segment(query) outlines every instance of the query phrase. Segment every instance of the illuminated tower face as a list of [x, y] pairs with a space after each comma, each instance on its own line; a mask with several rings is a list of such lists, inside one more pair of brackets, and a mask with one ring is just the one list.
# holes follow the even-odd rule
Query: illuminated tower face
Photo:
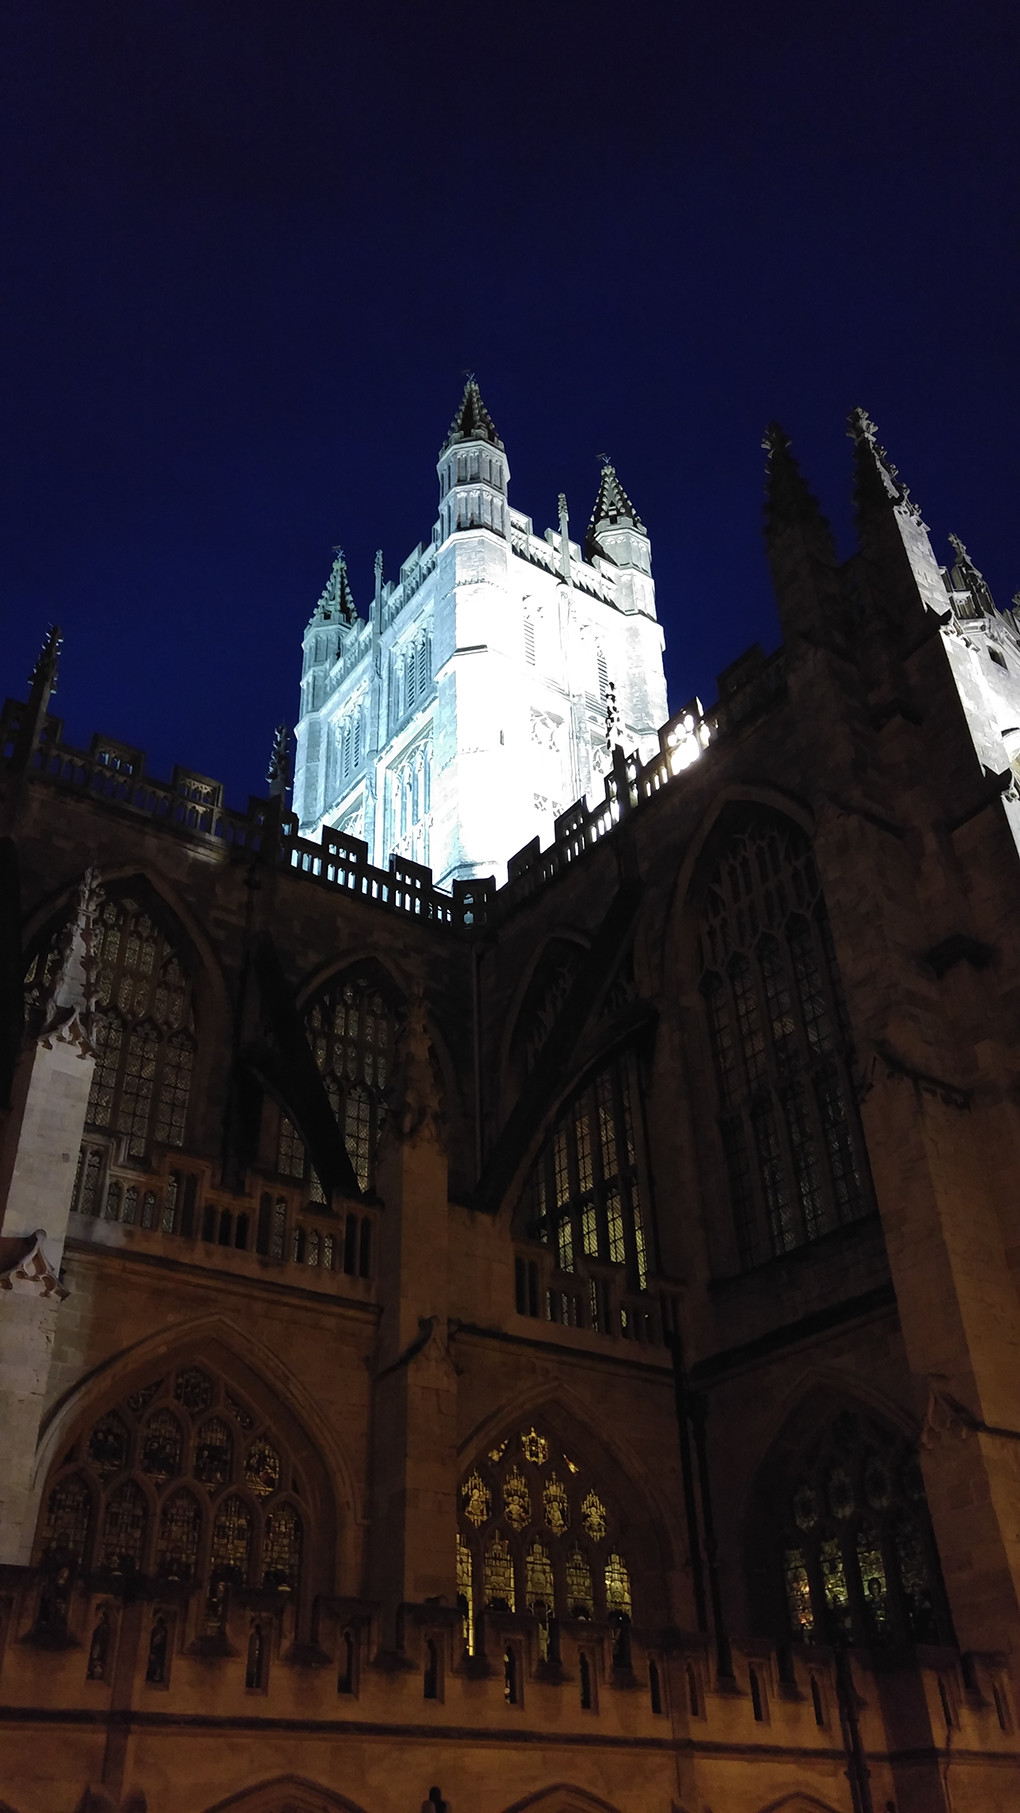
[[509, 507], [507, 455], [474, 380], [470, 380], [438, 460], [439, 516], [429, 538], [405, 560], [396, 585], [378, 581], [369, 619], [357, 617], [340, 555], [306, 633], [294, 798], [303, 836], [317, 837], [324, 825], [366, 840], [371, 861], [385, 867], [392, 852], [429, 866], [441, 887], [458, 877], [505, 876], [507, 858], [533, 838], [550, 841], [555, 817], [585, 795], [600, 797], [608, 763], [605, 730], [609, 686], [614, 685], [622, 744], [647, 756], [657, 747], [656, 730], [668, 714], [648, 536], [610, 466], [605, 468], [584, 548], [570, 538], [562, 499], [559, 528], [536, 536], [530, 519]]

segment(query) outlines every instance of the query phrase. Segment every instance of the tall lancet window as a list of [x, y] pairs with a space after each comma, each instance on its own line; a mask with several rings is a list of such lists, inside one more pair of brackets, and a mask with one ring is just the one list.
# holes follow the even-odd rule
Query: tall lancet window
[[[97, 944], [98, 970], [97, 1008], [94, 1036], [97, 1053], [86, 1117], [87, 1128], [117, 1136], [124, 1161], [145, 1161], [158, 1146], [179, 1148], [183, 1145], [195, 1047], [192, 987], [179, 953], [165, 930], [135, 896], [125, 893], [106, 896], [99, 909]], [[35, 958], [27, 977], [27, 999], [43, 998], [59, 961], [59, 938], [46, 953]]]
[[867, 1213], [871, 1206], [866, 1163], [851, 1080], [852, 1050], [826, 911], [808, 837], [796, 825], [772, 813], [754, 812], [732, 832], [718, 858], [706, 892], [701, 929], [702, 991], [714, 1061], [721, 1139], [726, 1156], [740, 1264], [748, 1268], [817, 1238]]
[[430, 860], [432, 817], [431, 789], [432, 785], [431, 741], [424, 737], [407, 751], [391, 771], [390, 825], [390, 846], [395, 853], [426, 866]]

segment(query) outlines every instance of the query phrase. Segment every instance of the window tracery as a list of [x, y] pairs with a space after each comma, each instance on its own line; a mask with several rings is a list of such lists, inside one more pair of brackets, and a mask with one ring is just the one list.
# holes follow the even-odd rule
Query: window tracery
[[[396, 1014], [373, 972], [354, 971], [333, 978], [304, 1011], [305, 1030], [361, 1189], [368, 1191], [373, 1183], [376, 1151], [385, 1115], [396, 1032]], [[322, 1201], [322, 1190], [311, 1166], [305, 1145], [289, 1117], [281, 1112], [277, 1153], [277, 1171], [306, 1185], [311, 1200]]]
[[222, 1630], [230, 1585], [298, 1593], [304, 1537], [299, 1484], [284, 1446], [255, 1414], [203, 1367], [186, 1367], [132, 1395], [100, 1419], [73, 1444], [47, 1494], [36, 1546], [44, 1580], [38, 1615], [39, 1626], [61, 1630], [66, 1622], [74, 1579], [79, 1569], [117, 1577], [146, 1576], [157, 1580], [205, 1583], [202, 1631], [211, 1636]]
[[458, 1596], [467, 1648], [473, 1652], [475, 1615], [482, 1608], [509, 1611], [524, 1607], [540, 1618], [540, 1653], [547, 1655], [555, 1618], [629, 1620], [632, 1610], [631, 1586], [619, 1521], [591, 1478], [569, 1461], [553, 1435], [530, 1425], [491, 1449], [463, 1478], [460, 1488], [460, 1528], [457, 1539]]
[[740, 1264], [749, 1268], [869, 1213], [871, 1201], [852, 1083], [853, 1054], [825, 906], [808, 839], [798, 826], [773, 814], [756, 813], [729, 836], [707, 886], [701, 929], [701, 987], [714, 1063], [721, 1139], [726, 1161]]
[[[109, 893], [100, 906], [96, 936], [97, 1005], [94, 1023], [95, 1065], [86, 1116], [86, 1127], [118, 1135], [126, 1161], [145, 1160], [154, 1145], [183, 1147], [195, 1051], [195, 1033], [192, 988], [179, 953], [169, 935], [135, 896]], [[30, 1005], [44, 1001], [60, 960], [60, 937], [34, 959], [26, 976], [26, 998]], [[94, 1214], [98, 1208], [83, 1203], [83, 1193], [98, 1193], [101, 1164], [97, 1153], [92, 1175], [79, 1174], [74, 1207]]]
[[[553, 1249], [557, 1270], [584, 1275], [592, 1263], [624, 1267], [628, 1287], [642, 1291], [647, 1288], [650, 1260], [636, 1138], [634, 1104], [636, 1093], [633, 1057], [625, 1053], [615, 1058], [580, 1090], [562, 1111], [535, 1162], [528, 1185], [529, 1233]], [[600, 1326], [600, 1298], [592, 1278], [591, 1317], [593, 1326]]]
[[783, 1523], [783, 1584], [789, 1633], [798, 1641], [880, 1645], [908, 1641], [934, 1643], [947, 1640], [949, 1629], [938, 1564], [919, 1466], [911, 1444], [875, 1419], [849, 1410], [840, 1413], [808, 1447], [781, 1499], [780, 1517]]

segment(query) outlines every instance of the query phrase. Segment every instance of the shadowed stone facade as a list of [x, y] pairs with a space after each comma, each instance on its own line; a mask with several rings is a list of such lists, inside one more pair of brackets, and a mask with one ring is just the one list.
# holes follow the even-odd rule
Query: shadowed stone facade
[[674, 715], [637, 754], [622, 732], [603, 783], [512, 859], [504, 887], [463, 870], [446, 894], [422, 865], [327, 828], [313, 841], [286, 807], [280, 746], [270, 796], [233, 813], [215, 782], [186, 770], [152, 781], [140, 752], [101, 738], [76, 752], [48, 709], [59, 643], [49, 639], [27, 700], [3, 715], [3, 1144], [0, 1162], [0, 1801], [16, 1813], [404, 1813], [931, 1813], [1005, 1813], [1017, 1805], [1020, 1542], [1017, 839], [1020, 640], [961, 546], [946, 573], [868, 418], [855, 413], [859, 550], [843, 565], [780, 430], [770, 429], [766, 537], [785, 640], [773, 656], [752, 648], [720, 676], [718, 702]]

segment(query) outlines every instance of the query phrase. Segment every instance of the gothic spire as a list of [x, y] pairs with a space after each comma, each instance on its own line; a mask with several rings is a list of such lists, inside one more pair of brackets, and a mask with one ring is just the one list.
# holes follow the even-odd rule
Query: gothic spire
[[920, 515], [915, 504], [910, 502], [908, 489], [900, 482], [897, 469], [877, 439], [878, 429], [863, 407], [857, 407], [851, 413], [848, 420], [848, 432], [855, 445], [856, 483], [855, 494], [858, 511], [898, 505], [905, 505], [914, 516]]
[[343, 550], [337, 546], [331, 571], [316, 608], [316, 619], [321, 622], [335, 621], [342, 626], [350, 626], [356, 621], [358, 615], [349, 580]]
[[794, 526], [813, 530], [823, 538], [827, 553], [833, 550], [831, 530], [793, 455], [790, 440], [780, 423], [772, 422], [767, 426], [762, 444], [767, 454], [765, 506], [765, 537], [767, 545], [771, 545], [783, 530]]
[[505, 450], [473, 375], [469, 375], [460, 405], [440, 453], [444, 453], [453, 445], [461, 441], [486, 440], [501, 451]]
[[590, 561], [596, 553], [605, 556], [605, 549], [599, 544], [602, 530], [618, 528], [631, 529], [642, 535], [646, 533], [644, 525], [621, 483], [611, 462], [605, 457], [602, 466], [599, 489], [587, 529], [585, 543], [585, 557]]

